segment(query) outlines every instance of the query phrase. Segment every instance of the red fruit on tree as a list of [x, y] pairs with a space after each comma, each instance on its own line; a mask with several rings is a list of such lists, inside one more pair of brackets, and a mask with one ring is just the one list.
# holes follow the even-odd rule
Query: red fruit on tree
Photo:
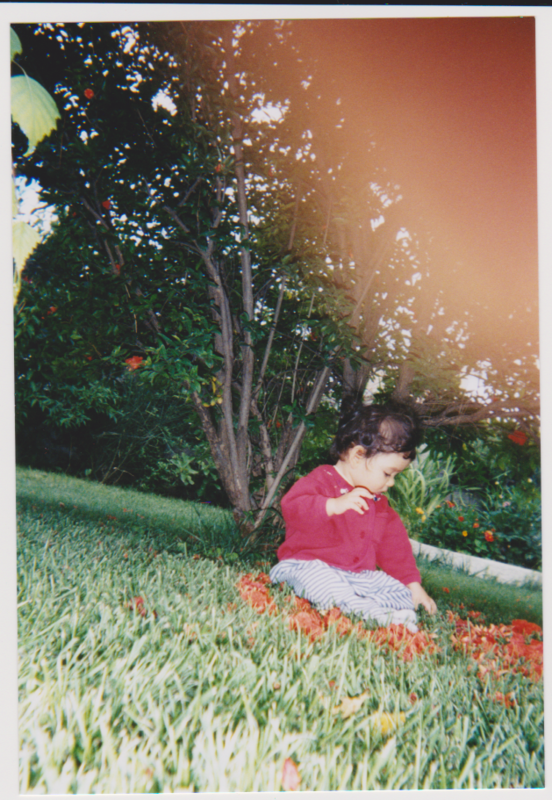
[[94, 92], [92, 89], [88, 88], [84, 90], [84, 96], [88, 99], [92, 99], [94, 96]]
[[104, 209], [109, 210], [111, 206], [111, 204], [110, 200], [104, 200], [101, 205]]

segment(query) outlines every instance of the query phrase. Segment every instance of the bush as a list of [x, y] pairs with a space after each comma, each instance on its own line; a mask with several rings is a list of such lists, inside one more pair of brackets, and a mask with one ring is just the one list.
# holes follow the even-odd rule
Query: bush
[[538, 570], [542, 568], [541, 531], [541, 506], [538, 492], [516, 487], [512, 488], [504, 487], [501, 492], [490, 495], [477, 507], [460, 505], [447, 500], [429, 515], [421, 513], [410, 527], [410, 535], [421, 542], [455, 551]]

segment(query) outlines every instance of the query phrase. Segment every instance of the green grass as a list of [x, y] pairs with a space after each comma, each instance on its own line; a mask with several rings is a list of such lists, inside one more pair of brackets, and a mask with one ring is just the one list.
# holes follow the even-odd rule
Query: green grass
[[[503, 623], [529, 614], [516, 608], [517, 595], [540, 616], [539, 591], [507, 587], [423, 563], [424, 582], [443, 612], [423, 622], [436, 635], [441, 652], [406, 663], [365, 640], [329, 633], [315, 644], [287, 626], [284, 615], [259, 615], [240, 599], [235, 583], [248, 566], [241, 562], [230, 516], [206, 506], [194, 510], [187, 504], [30, 471], [18, 472], [18, 608], [21, 792], [92, 793], [195, 791], [279, 791], [283, 762], [290, 757], [298, 764], [303, 790], [543, 787], [544, 783], [543, 685], [514, 674], [479, 680], [470, 660], [452, 649], [446, 608], [470, 603]], [[376, 711], [405, 712], [405, 721], [388, 737], [369, 724]], [[342, 699], [368, 692], [366, 703], [349, 719], [331, 712]], [[517, 704], [509, 709], [493, 700], [496, 691], [513, 694]], [[144, 599], [145, 617], [128, 606], [137, 595]], [[286, 592], [274, 589], [276, 604], [284, 610]]]

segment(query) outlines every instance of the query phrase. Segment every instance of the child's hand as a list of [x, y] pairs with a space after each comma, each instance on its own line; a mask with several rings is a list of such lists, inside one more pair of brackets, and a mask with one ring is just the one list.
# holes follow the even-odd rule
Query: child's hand
[[419, 604], [423, 606], [429, 614], [435, 614], [437, 610], [437, 606], [434, 600], [426, 593], [421, 584], [417, 582], [414, 582], [407, 585], [411, 590], [415, 609]]
[[368, 504], [366, 498], [372, 500], [373, 496], [365, 487], [357, 487], [337, 498], [329, 498], [326, 503], [326, 511], [328, 516], [339, 515], [344, 513], [349, 510], [353, 510], [362, 515], [368, 508]]

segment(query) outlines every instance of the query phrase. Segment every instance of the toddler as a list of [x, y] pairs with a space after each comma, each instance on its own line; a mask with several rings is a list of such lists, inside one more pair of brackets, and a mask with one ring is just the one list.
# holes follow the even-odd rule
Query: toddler
[[417, 632], [415, 608], [421, 604], [431, 615], [437, 611], [436, 605], [423, 588], [407, 533], [397, 513], [391, 509], [384, 494], [393, 485], [395, 476], [410, 465], [421, 436], [415, 413], [402, 407], [390, 404], [385, 406], [358, 406], [341, 420], [331, 453], [335, 466], [323, 465], [297, 481], [282, 499], [281, 506], [286, 525], [285, 540], [278, 550], [279, 563], [272, 568], [270, 576], [273, 583], [287, 582], [296, 594], [323, 608], [337, 606], [346, 614], [356, 614], [384, 625], [393, 623], [405, 625], [412, 632]]

